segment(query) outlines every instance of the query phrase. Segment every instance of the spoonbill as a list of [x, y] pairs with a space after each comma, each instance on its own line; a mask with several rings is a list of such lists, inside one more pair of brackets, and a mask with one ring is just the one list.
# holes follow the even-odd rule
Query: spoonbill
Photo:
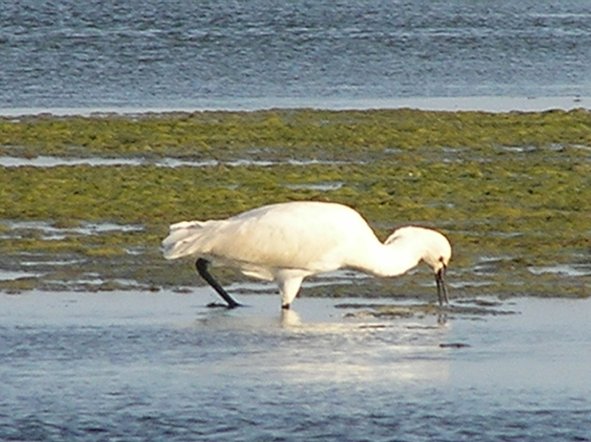
[[421, 227], [409, 226], [398, 228], [382, 243], [362, 216], [351, 207], [335, 203], [304, 201], [273, 204], [259, 207], [222, 220], [186, 221], [172, 224], [168, 235], [162, 242], [163, 257], [170, 260], [186, 257], [196, 258], [196, 271], [224, 300], [229, 308], [240, 306], [213, 277], [208, 270], [209, 264], [233, 267], [250, 277], [277, 282], [281, 296], [283, 309], [289, 309], [301, 286], [303, 279], [311, 275], [347, 268], [385, 277], [402, 275], [423, 261], [434, 271], [439, 304], [449, 303], [444, 278], [451, 256], [451, 246], [446, 237], [437, 231]]

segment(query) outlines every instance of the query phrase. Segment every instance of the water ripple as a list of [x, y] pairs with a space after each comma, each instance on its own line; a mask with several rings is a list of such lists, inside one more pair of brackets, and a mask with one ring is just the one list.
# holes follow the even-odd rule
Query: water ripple
[[[442, 325], [433, 318], [388, 320], [344, 319], [334, 300], [302, 298], [286, 318], [279, 313], [273, 296], [255, 295], [249, 298], [250, 307], [233, 311], [208, 310], [190, 296], [168, 293], [152, 294], [123, 292], [106, 294], [39, 293], [16, 296], [0, 295], [0, 378], [3, 384], [0, 399], [0, 440], [212, 440], [411, 440], [452, 441], [477, 438], [481, 440], [585, 440], [591, 421], [591, 392], [585, 376], [591, 361], [581, 350], [591, 341], [586, 325], [591, 306], [588, 300], [518, 300], [513, 307], [523, 313], [477, 321], [459, 316]], [[469, 342], [465, 348], [441, 348], [440, 342]]]

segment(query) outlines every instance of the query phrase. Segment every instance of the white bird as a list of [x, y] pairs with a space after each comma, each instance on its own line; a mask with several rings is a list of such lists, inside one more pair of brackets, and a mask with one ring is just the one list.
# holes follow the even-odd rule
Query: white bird
[[448, 303], [448, 299], [444, 276], [451, 257], [451, 246], [446, 237], [435, 230], [420, 227], [408, 226], [397, 229], [382, 244], [361, 215], [349, 206], [333, 203], [302, 201], [262, 206], [222, 220], [195, 221], [181, 222], [171, 225], [169, 234], [162, 242], [163, 257], [170, 260], [188, 256], [195, 258], [197, 271], [232, 308], [239, 305], [208, 272], [208, 264], [223, 265], [236, 268], [246, 276], [277, 282], [282, 299], [282, 308], [288, 309], [300, 289], [303, 279], [311, 275], [349, 268], [383, 277], [389, 277], [401, 275], [424, 261], [433, 271], [435, 275], [439, 304]]

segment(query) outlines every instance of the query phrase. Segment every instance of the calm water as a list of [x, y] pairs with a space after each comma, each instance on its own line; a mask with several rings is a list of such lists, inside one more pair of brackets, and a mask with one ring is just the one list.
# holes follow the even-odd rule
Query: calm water
[[[342, 318], [346, 310], [334, 308], [335, 300], [298, 298], [295, 311], [281, 315], [277, 296], [263, 295], [243, 297], [250, 306], [230, 312], [203, 308], [210, 297], [202, 290], [190, 295], [167, 293], [29, 293], [22, 295], [0, 295], [0, 440], [307, 440], [403, 440], [407, 441], [444, 440], [584, 441], [591, 438], [590, 328], [591, 300], [521, 299], [505, 302], [500, 309], [518, 311], [517, 315], [449, 318], [443, 325], [436, 318], [384, 320]], [[461, 348], [444, 348], [440, 344], [466, 344]]]
[[0, 108], [55, 108], [124, 107], [149, 108], [299, 106], [304, 105], [327, 106], [376, 100], [377, 105], [386, 105], [391, 98], [416, 97], [514, 96], [522, 97], [591, 96], [591, 2], [584, 0], [541, 1], [537, 0], [459, 1], [409, 0], [327, 0], [276, 2], [266, 0], [236, 1], [153, 0], [116, 2], [60, 0], [0, 0]]

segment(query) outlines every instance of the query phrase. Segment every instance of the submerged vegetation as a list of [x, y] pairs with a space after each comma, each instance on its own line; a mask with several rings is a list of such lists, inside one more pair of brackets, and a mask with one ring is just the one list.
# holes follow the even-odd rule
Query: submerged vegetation
[[[159, 255], [159, 243], [170, 223], [183, 219], [223, 217], [263, 204], [279, 201], [309, 199], [341, 202], [357, 208], [384, 238], [394, 227], [411, 222], [438, 228], [450, 236], [455, 252], [449, 278], [456, 295], [549, 295], [588, 296], [591, 270], [591, 113], [585, 110], [495, 114], [476, 112], [428, 112], [407, 110], [345, 111], [273, 110], [256, 112], [213, 112], [72, 117], [38, 116], [0, 119], [0, 156], [28, 158], [51, 155], [66, 158], [142, 158], [143, 163], [113, 166], [73, 165], [42, 168], [26, 166], [0, 168], [0, 269], [15, 272], [27, 270], [27, 276], [0, 280], [0, 289], [58, 288], [82, 286], [109, 289], [136, 286], [154, 290], [166, 286], [191, 286], [197, 282], [189, 264], [167, 264]], [[432, 296], [431, 276], [425, 273], [423, 284], [416, 277], [387, 281], [363, 280], [363, 286], [319, 286], [305, 292], [336, 296], [362, 292], [367, 296], [395, 293]], [[89, 234], [75, 228], [87, 223], [111, 223], [142, 228], [100, 231]], [[164, 167], [156, 162], [163, 159], [195, 160], [195, 166]], [[232, 273], [223, 273], [227, 281], [238, 278]]]

